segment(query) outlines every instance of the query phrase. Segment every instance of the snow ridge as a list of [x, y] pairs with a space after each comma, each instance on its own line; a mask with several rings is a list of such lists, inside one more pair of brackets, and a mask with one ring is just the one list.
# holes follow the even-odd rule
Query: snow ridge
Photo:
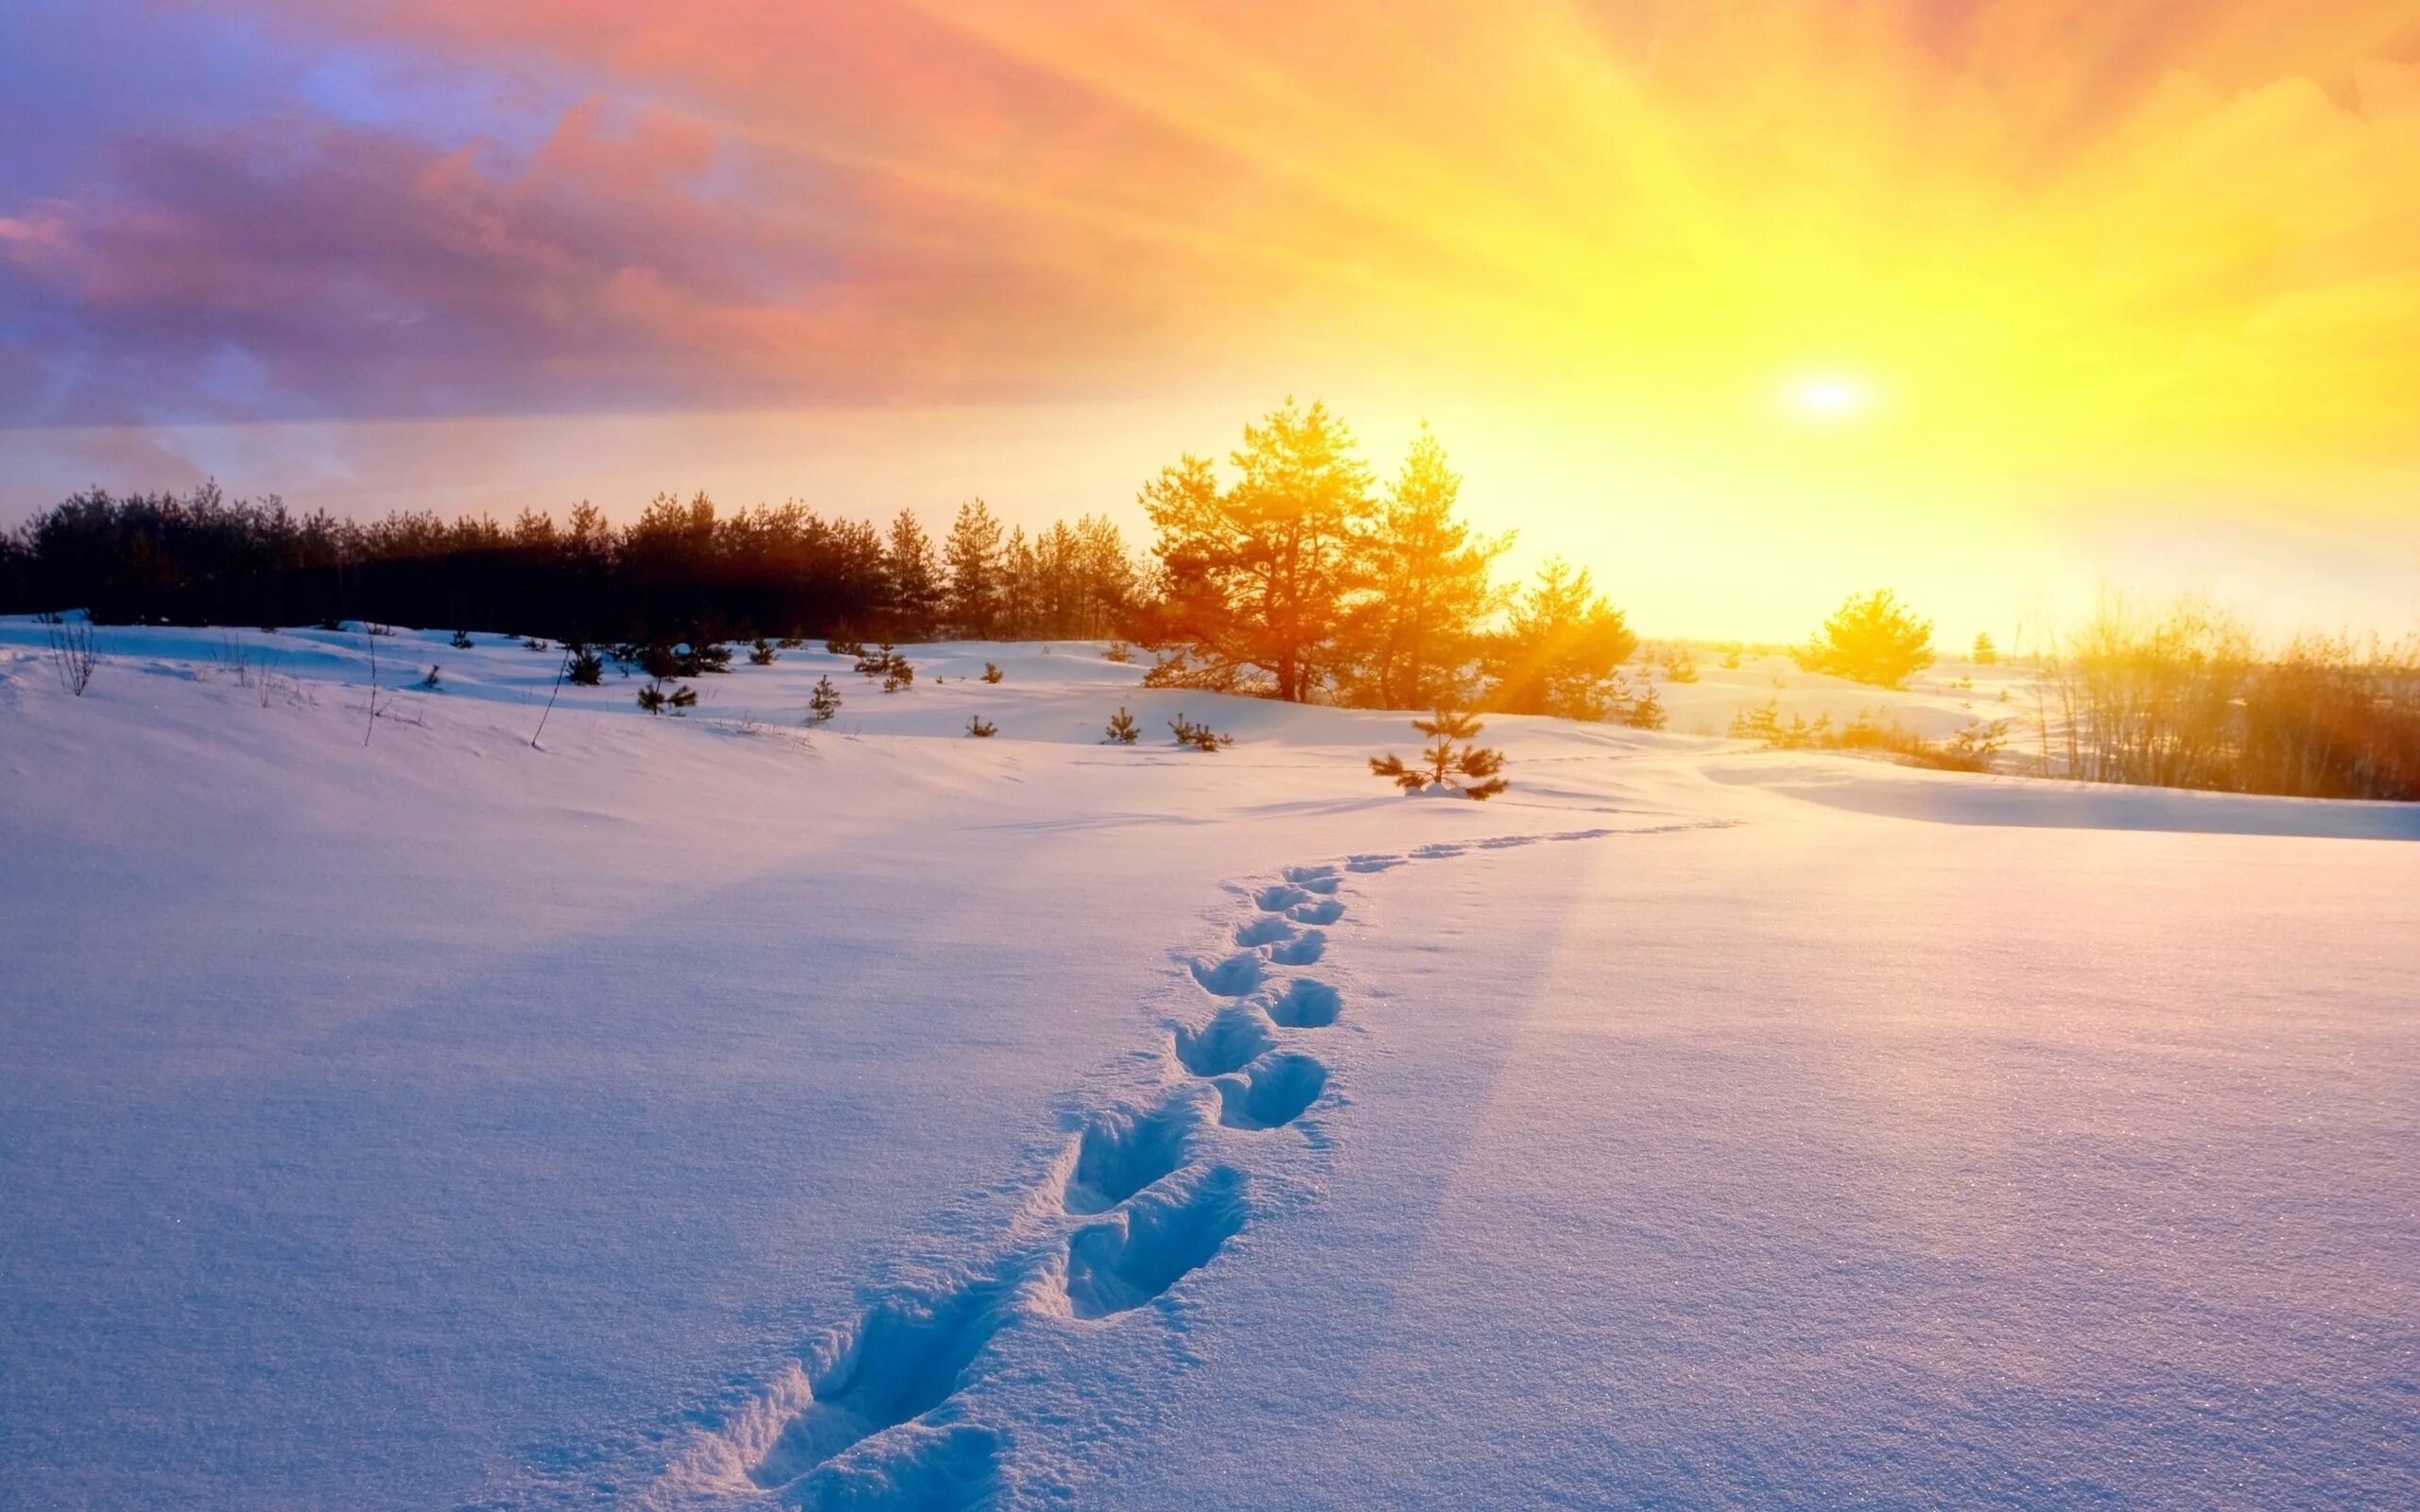
[[752, 1493], [799, 1508], [970, 1509], [1012, 1501], [1009, 1434], [976, 1419], [965, 1401], [1004, 1333], [1028, 1327], [1103, 1327], [1158, 1301], [1215, 1259], [1255, 1217], [1253, 1178], [1242, 1161], [1219, 1149], [1217, 1129], [1257, 1140], [1291, 1129], [1319, 1148], [1324, 1137], [1301, 1122], [1330, 1092], [1331, 1068], [1313, 1048], [1345, 1011], [1337, 987], [1291, 969], [1317, 963], [1327, 947], [1323, 928], [1343, 918], [1345, 878], [1480, 850], [1702, 827], [1689, 824], [1503, 836], [1295, 867], [1249, 892], [1254, 914], [1234, 929], [1235, 954], [1188, 964], [1194, 983], [1218, 1005], [1201, 1022], [1171, 1023], [1165, 1060], [1172, 1078], [1155, 1097], [1086, 1109], [1043, 1186], [1029, 1194], [999, 1256], [936, 1285], [892, 1289], [872, 1298], [856, 1321], [817, 1337], [769, 1389], [696, 1442], [646, 1499], [654, 1505], [692, 1504]]

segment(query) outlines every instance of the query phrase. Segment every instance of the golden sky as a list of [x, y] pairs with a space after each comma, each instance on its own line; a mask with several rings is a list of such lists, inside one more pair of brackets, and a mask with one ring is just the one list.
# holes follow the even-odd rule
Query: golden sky
[[[1131, 508], [1141, 468], [1231, 442], [1243, 419], [1289, 393], [1324, 396], [1357, 421], [1384, 466], [1425, 415], [1466, 470], [1472, 512], [1594, 564], [1651, 629], [1778, 635], [1854, 587], [1891, 581], [1965, 634], [2071, 602], [2097, 578], [2215, 589], [2272, 616], [2407, 626], [2420, 610], [2420, 15], [2408, 1], [1562, 4], [755, 0], [687, 8], [622, 0], [264, 3], [145, 10], [159, 47], [188, 60], [203, 38], [226, 87], [174, 108], [90, 105], [89, 147], [0, 165], [0, 392], [23, 419], [0, 441], [15, 513], [72, 468], [124, 463], [128, 487], [212, 467], [231, 488], [347, 502], [639, 503], [657, 488], [713, 488], [736, 504], [796, 493], [842, 513], [915, 506], [938, 519], [978, 491], [1013, 515]], [[74, 77], [76, 20], [17, 47]]]

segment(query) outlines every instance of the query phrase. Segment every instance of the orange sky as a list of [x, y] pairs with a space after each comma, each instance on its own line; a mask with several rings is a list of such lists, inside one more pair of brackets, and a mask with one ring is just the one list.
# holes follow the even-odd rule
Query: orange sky
[[0, 387], [26, 420], [0, 437], [11, 513], [92, 476], [129, 487], [214, 469], [231, 488], [350, 507], [597, 502], [627, 511], [660, 486], [942, 516], [977, 491], [1014, 516], [1131, 507], [1143, 472], [1184, 449], [1224, 448], [1245, 417], [1289, 392], [1323, 395], [1358, 422], [1383, 467], [1426, 415], [1468, 473], [1472, 512], [1590, 562], [1651, 629], [1781, 636], [1854, 586], [1891, 581], [1964, 634], [2072, 605], [2099, 579], [2215, 589], [2271, 617], [2408, 626], [2420, 611], [2420, 14], [2403, 3], [1537, 4], [886, 3], [354, 0], [168, 8], [271, 84], [161, 122], [94, 115], [92, 160], [0, 180]]

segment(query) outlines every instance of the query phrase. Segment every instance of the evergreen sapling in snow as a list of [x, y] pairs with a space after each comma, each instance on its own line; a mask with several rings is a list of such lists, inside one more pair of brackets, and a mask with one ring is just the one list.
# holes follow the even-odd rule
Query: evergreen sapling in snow
[[657, 678], [641, 688], [636, 697], [640, 708], [652, 714], [661, 716], [668, 709], [676, 717], [683, 714], [688, 709], [696, 706], [699, 700], [697, 691], [686, 684], [671, 686], [667, 691], [666, 680]]
[[1207, 752], [1213, 752], [1233, 745], [1232, 735], [1215, 732], [1205, 724], [1192, 723], [1181, 713], [1169, 725], [1178, 744]]
[[601, 682], [603, 662], [594, 650], [582, 645], [576, 650], [569, 664], [567, 679], [573, 684], [582, 686], [596, 686]]
[[1509, 784], [1500, 775], [1504, 762], [1500, 751], [1470, 744], [1484, 727], [1475, 715], [1442, 708], [1429, 719], [1413, 719], [1413, 729], [1432, 739], [1421, 755], [1422, 765], [1411, 766], [1393, 754], [1371, 760], [1373, 774], [1390, 779], [1409, 794], [1427, 788], [1455, 791], [1479, 801], [1506, 790]]
[[475, 644], [467, 631], [458, 629], [451, 636], [450, 644], [456, 649], [471, 649]]
[[807, 725], [820, 726], [830, 722], [837, 714], [841, 705], [841, 696], [828, 676], [820, 678], [810, 696]]
[[772, 664], [779, 655], [775, 646], [764, 637], [760, 636], [753, 641], [749, 656], [750, 662], [754, 665], [765, 666]]
[[996, 724], [985, 721], [978, 715], [970, 717], [967, 733], [974, 738], [989, 738], [996, 735]]
[[1125, 707], [1121, 706], [1107, 724], [1105, 744], [1119, 744], [1129, 746], [1136, 745], [1139, 735], [1139, 727]]
[[996, 664], [987, 661], [981, 679], [988, 684], [997, 684], [1003, 680], [1004, 674]]
[[1643, 681], [1641, 693], [1633, 700], [1623, 715], [1623, 723], [1630, 728], [1653, 730], [1665, 729], [1667, 722], [1667, 713], [1651, 681]]

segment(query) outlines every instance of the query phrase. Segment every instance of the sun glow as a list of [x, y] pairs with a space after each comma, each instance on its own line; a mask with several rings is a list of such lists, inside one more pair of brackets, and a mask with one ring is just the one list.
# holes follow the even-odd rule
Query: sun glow
[[1874, 398], [1868, 387], [1856, 379], [1839, 375], [1802, 375], [1786, 385], [1782, 395], [1786, 407], [1798, 416], [1818, 421], [1841, 422], [1860, 417], [1872, 407]]

